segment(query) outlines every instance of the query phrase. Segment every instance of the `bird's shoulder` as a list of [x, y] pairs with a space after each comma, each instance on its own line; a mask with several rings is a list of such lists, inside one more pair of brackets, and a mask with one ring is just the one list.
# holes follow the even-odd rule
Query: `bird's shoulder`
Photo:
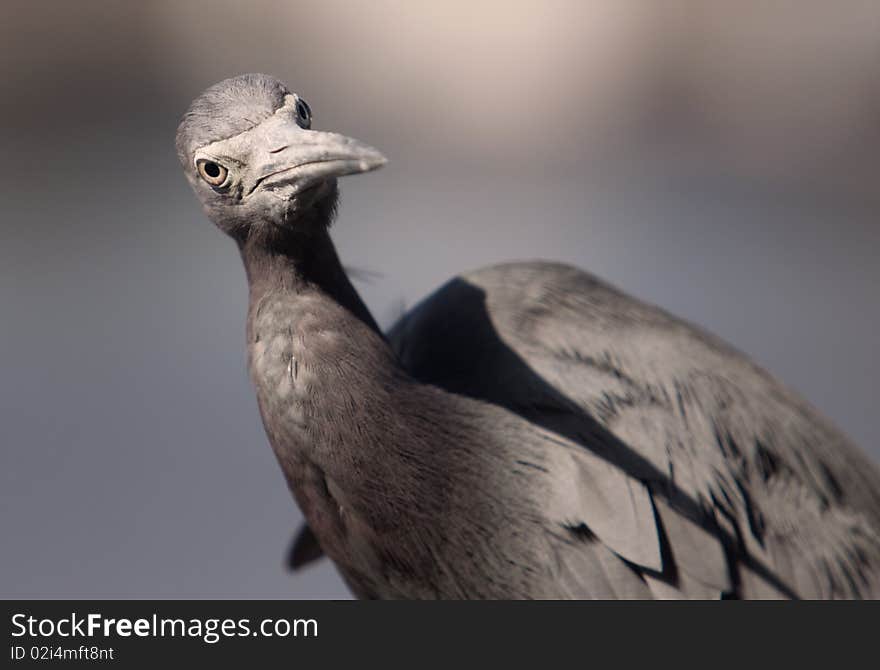
[[[733, 591], [743, 595], [863, 595], [877, 574], [880, 508], [880, 477], [874, 465], [812, 407], [726, 342], [654, 306], [637, 300], [581, 269], [556, 263], [520, 262], [488, 267], [453, 279], [406, 314], [388, 335], [401, 364], [417, 379], [452, 392], [506, 408], [549, 433], [586, 447], [573, 468], [582, 474], [575, 486], [592, 487], [595, 494], [579, 500], [587, 528], [621, 557], [643, 567], [655, 593]], [[665, 551], [667, 561], [658, 573], [656, 557]], [[670, 564], [675, 565], [676, 578], [662, 577]]]
[[533, 387], [522, 388], [523, 374], [529, 369], [576, 402], [592, 390], [604, 392], [636, 382], [625, 375], [627, 369], [638, 367], [639, 382], [658, 377], [688, 375], [691, 371], [710, 370], [719, 377], [738, 374], [766, 387], [774, 385], [770, 376], [718, 338], [650, 304], [642, 302], [585, 271], [569, 265], [540, 261], [498, 264], [455, 277], [406, 313], [389, 332], [389, 339], [402, 364], [416, 378], [477, 395], [500, 393], [505, 377], [520, 383], [503, 389], [505, 394], [534, 393]]

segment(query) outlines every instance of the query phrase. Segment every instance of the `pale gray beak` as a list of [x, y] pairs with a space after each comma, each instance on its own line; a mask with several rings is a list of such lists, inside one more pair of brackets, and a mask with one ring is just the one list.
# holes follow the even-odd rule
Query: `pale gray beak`
[[292, 122], [270, 128], [260, 144], [263, 155], [256, 157], [256, 178], [250, 192], [258, 188], [276, 192], [282, 197], [289, 199], [306, 190], [332, 178], [371, 171], [384, 165], [388, 160], [377, 150], [356, 140], [336, 133], [308, 130], [301, 128]]

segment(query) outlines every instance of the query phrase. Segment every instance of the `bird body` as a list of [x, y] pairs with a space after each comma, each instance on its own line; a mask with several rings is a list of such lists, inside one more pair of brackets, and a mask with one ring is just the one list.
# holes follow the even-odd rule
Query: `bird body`
[[[878, 596], [880, 477], [876, 466], [812, 408], [767, 373], [719, 339], [652, 306], [636, 300], [576, 268], [547, 263], [515, 263], [488, 268], [452, 281], [402, 319], [390, 335], [402, 365], [420, 380], [507, 408], [557, 436], [546, 442], [551, 450], [561, 435], [578, 448], [578, 478], [568, 484], [585, 496], [577, 517], [567, 525], [585, 524], [601, 543], [638, 570], [655, 596], [824, 597]], [[565, 478], [557, 472], [552, 486], [564, 487]], [[595, 457], [584, 464], [583, 449]], [[467, 340], [455, 344], [455, 332]]]
[[[313, 538], [337, 566], [354, 593], [363, 598], [557, 598], [880, 597], [880, 475], [875, 465], [807, 404], [730, 346], [655, 307], [639, 302], [576, 268], [543, 262], [509, 263], [455, 278], [408, 313], [384, 336], [348, 280], [327, 231], [336, 205], [335, 176], [372, 169], [382, 164], [375, 150], [340, 136], [312, 131], [302, 122], [300, 100], [274, 79], [254, 74], [219, 83], [194, 102], [178, 133], [178, 150], [187, 175], [209, 214], [239, 245], [250, 285], [247, 337], [250, 371], [267, 436], [309, 527], [304, 544]], [[287, 152], [288, 168], [265, 157]], [[314, 557], [317, 550], [299, 545], [300, 556]]]

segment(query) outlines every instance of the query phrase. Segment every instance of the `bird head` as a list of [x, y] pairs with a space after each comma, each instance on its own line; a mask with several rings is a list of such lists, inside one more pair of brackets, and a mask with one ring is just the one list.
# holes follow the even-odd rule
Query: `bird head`
[[219, 82], [209, 88], [193, 101], [180, 123], [176, 139], [177, 152], [187, 178], [211, 220], [225, 232], [241, 240], [255, 233], [267, 234], [302, 229], [312, 225], [327, 225], [335, 208], [337, 193], [336, 179], [341, 176], [371, 171], [384, 165], [386, 160], [380, 152], [356, 140], [335, 133], [311, 130], [312, 112], [306, 101], [275, 78], [260, 74], [246, 74]]

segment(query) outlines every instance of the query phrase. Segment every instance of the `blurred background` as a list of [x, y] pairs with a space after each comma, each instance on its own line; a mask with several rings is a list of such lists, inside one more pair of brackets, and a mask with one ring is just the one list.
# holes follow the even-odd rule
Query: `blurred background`
[[342, 181], [342, 211], [333, 233], [344, 263], [374, 273], [359, 289], [383, 326], [453, 274], [504, 259], [541, 257], [571, 262], [715, 332], [755, 358], [818, 407], [877, 459], [880, 290], [880, 5], [875, 0], [740, 2], [610, 0], [561, 2], [226, 2], [5, 2], [0, 30], [0, 363], [0, 534], [0, 597], [229, 597], [280, 598], [349, 597], [328, 561], [294, 576], [281, 563], [299, 517], [265, 438], [246, 371], [244, 332], [247, 286], [236, 248], [204, 218], [181, 173], [172, 147], [176, 125], [192, 98], [215, 81], [252, 70], [275, 74], [310, 101], [317, 127], [346, 133], [380, 148], [392, 162], [378, 173]]

